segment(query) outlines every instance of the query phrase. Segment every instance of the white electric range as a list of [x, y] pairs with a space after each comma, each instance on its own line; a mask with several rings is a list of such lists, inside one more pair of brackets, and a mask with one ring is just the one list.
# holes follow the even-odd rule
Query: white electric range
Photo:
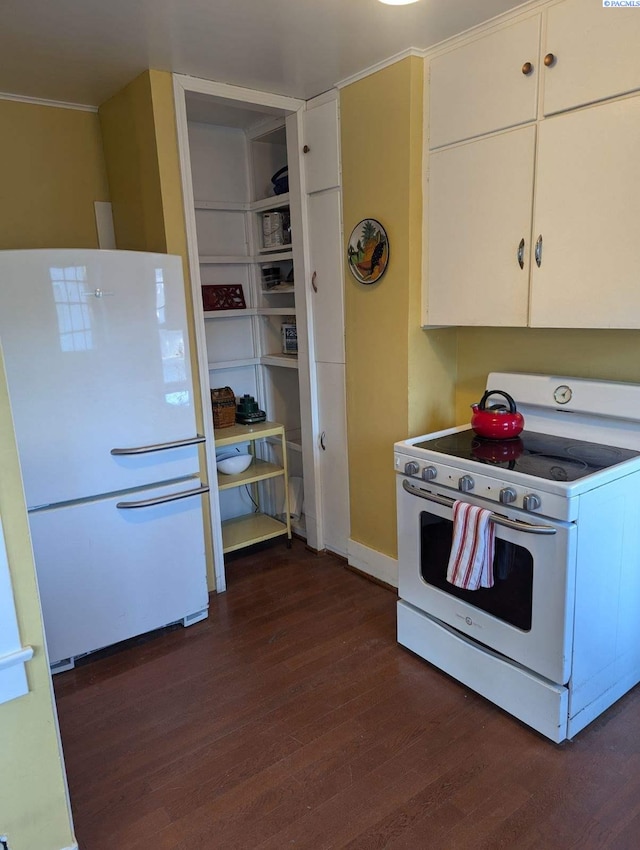
[[[522, 434], [513, 440], [498, 441], [478, 439], [468, 424], [396, 443], [399, 584], [397, 641], [556, 742], [572, 737], [640, 680], [640, 385], [518, 373], [491, 373], [486, 388], [504, 391], [513, 397], [526, 422]], [[495, 530], [494, 586], [474, 591], [459, 589], [445, 580], [452, 538], [452, 507], [457, 499], [490, 509]]]

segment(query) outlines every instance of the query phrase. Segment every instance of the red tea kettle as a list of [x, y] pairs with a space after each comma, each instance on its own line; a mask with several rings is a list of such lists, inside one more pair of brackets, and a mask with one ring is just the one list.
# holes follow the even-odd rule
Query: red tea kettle
[[[471, 427], [478, 436], [490, 439], [504, 440], [517, 437], [524, 428], [524, 417], [517, 411], [514, 399], [507, 393], [503, 391], [487, 390], [482, 397], [479, 403], [471, 405], [473, 412], [471, 420]], [[505, 405], [499, 404], [487, 408], [486, 404], [489, 397], [495, 395], [500, 395], [508, 402], [508, 410]]]

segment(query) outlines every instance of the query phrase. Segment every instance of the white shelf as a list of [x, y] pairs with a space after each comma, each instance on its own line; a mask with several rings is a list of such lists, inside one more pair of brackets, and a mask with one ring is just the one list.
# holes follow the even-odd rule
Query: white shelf
[[251, 208], [251, 204], [239, 202], [227, 202], [203, 200], [194, 201], [194, 208], [200, 210], [243, 212], [249, 211]]
[[248, 317], [256, 315], [258, 311], [254, 308], [246, 308], [242, 309], [221, 310], [211, 311], [204, 311], [203, 315], [205, 319], [218, 319], [231, 318]]
[[302, 451], [302, 445], [301, 428], [290, 428], [285, 430], [285, 436], [287, 441], [287, 445], [293, 448], [293, 450]]
[[279, 249], [261, 249], [260, 256], [242, 255], [201, 255], [199, 258], [199, 264], [204, 265], [225, 264], [229, 265], [252, 264], [269, 265], [275, 262], [281, 262], [293, 259], [293, 252], [291, 248], [274, 254]]
[[[287, 433], [285, 442], [288, 451], [302, 452], [300, 433], [298, 429], [297, 436], [290, 437]], [[265, 441], [273, 445], [280, 446], [280, 439], [270, 437]]]
[[297, 355], [273, 354], [269, 355], [265, 355], [260, 358], [260, 362], [264, 365], [274, 366], [294, 369], [298, 369], [298, 360]]
[[289, 207], [290, 201], [290, 193], [283, 193], [283, 194], [271, 196], [270, 197], [253, 202], [249, 205], [251, 210], [255, 212], [261, 212], [273, 210], [275, 211]]
[[268, 256], [270, 260], [274, 257], [274, 252], [286, 253], [292, 256], [292, 251], [291, 247], [287, 248], [287, 242], [286, 244], [270, 247], [264, 247], [257, 249], [261, 257], [261, 262], [264, 262], [264, 257]]
[[260, 358], [247, 358], [243, 359], [208, 362], [208, 371], [230, 369], [241, 367], [256, 365], [260, 363]]
[[[254, 258], [255, 262], [264, 265], [272, 264], [274, 262], [281, 262], [293, 259], [293, 252], [291, 247], [287, 250], [282, 251], [279, 253], [270, 254], [268, 255], [264, 254], [258, 257]], [[276, 249], [268, 249], [272, 251]]]
[[257, 308], [257, 315], [268, 316], [290, 316], [288, 315], [295, 316], [296, 314], [296, 307], [279, 307], [277, 308]]
[[270, 289], [261, 289], [262, 294], [266, 295], [279, 294], [295, 294], [295, 288], [293, 284], [280, 284]]
[[246, 255], [201, 255], [199, 258], [200, 265], [227, 264], [227, 265], [248, 264], [256, 261], [256, 258]]

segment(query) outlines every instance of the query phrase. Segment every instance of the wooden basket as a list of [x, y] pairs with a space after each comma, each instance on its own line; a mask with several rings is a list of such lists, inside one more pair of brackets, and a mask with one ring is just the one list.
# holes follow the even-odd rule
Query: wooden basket
[[229, 427], [235, 424], [236, 412], [236, 398], [232, 389], [229, 386], [210, 390], [213, 415], [214, 428], [222, 428]]

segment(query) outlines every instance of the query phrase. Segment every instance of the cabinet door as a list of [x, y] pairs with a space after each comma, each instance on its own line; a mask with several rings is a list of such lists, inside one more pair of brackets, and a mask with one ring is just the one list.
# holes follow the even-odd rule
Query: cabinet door
[[[430, 132], [430, 148], [436, 148], [453, 142], [521, 124], [536, 119], [537, 101], [538, 60], [540, 31], [540, 16], [535, 16], [472, 42], [433, 59], [430, 65], [429, 113]], [[523, 73], [523, 65], [531, 62], [531, 72]]]
[[344, 322], [344, 293], [342, 255], [341, 194], [339, 188], [309, 196], [308, 211], [312, 280], [313, 284], [310, 298], [313, 314], [315, 360], [324, 362], [345, 363]]
[[304, 143], [306, 150], [303, 160], [306, 178], [306, 192], [311, 193], [340, 185], [340, 165], [338, 104], [337, 99], [314, 106], [312, 101], [304, 113]]
[[[525, 326], [527, 321], [531, 212], [535, 139], [535, 127], [528, 127], [430, 154], [428, 201], [428, 271], [426, 296], [428, 323], [434, 325]], [[522, 242], [521, 256], [522, 268], [519, 261], [519, 249]]]
[[319, 470], [321, 482], [323, 529], [323, 547], [346, 557], [350, 527], [346, 419], [345, 369], [343, 364], [317, 363], [317, 376], [321, 448], [319, 454]]
[[544, 69], [544, 111], [546, 115], [636, 90], [640, 88], [640, 9], [602, 6], [601, 0], [567, 0], [549, 9], [544, 55], [553, 54], [555, 61]]
[[640, 98], [631, 98], [548, 119], [540, 125], [534, 238], [543, 237], [541, 267], [533, 265], [531, 295], [531, 325], [543, 327], [640, 328], [640, 288], [638, 284], [640, 249], [636, 223], [640, 220]]

